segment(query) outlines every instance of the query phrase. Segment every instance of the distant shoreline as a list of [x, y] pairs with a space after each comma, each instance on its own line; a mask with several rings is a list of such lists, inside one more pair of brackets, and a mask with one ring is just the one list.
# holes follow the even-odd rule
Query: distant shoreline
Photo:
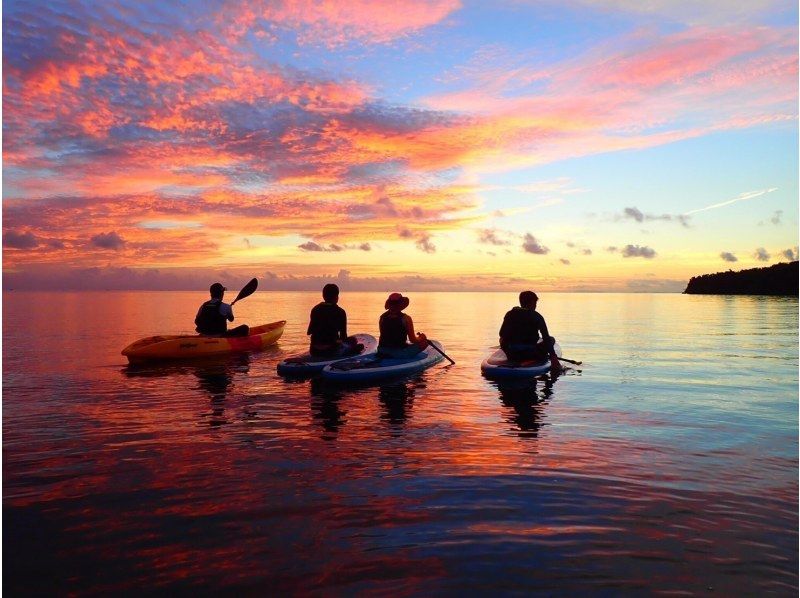
[[731, 271], [714, 273], [692, 277], [683, 293], [688, 294], [759, 295], [786, 296], [798, 297], [798, 261], [777, 264], [767, 267], [742, 270], [737, 272]]

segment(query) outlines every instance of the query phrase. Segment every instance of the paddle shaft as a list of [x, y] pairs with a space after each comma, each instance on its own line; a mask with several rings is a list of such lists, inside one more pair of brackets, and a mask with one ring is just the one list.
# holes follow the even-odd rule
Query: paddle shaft
[[238, 301], [247, 297], [253, 293], [257, 289], [258, 283], [257, 279], [254, 278], [244, 286], [240, 291], [237, 296], [231, 304], [231, 306]]
[[559, 361], [563, 361], [577, 365], [581, 365], [582, 363], [582, 361], [578, 361], [572, 360], [567, 358], [559, 357]]
[[455, 362], [445, 353], [434, 344], [431, 342], [429, 342], [429, 346], [433, 347], [435, 350], [448, 360], [451, 364], [455, 365]]

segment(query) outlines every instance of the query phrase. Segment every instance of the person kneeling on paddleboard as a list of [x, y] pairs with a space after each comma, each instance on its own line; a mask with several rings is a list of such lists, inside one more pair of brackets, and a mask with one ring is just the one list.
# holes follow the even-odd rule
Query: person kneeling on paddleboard
[[227, 331], [227, 321], [235, 321], [231, 305], [222, 302], [226, 288], [220, 283], [216, 282], [209, 287], [211, 299], [202, 304], [195, 319], [196, 330], [200, 335], [215, 336], [247, 336], [250, 328], [246, 325], [242, 325]]
[[325, 285], [322, 290], [323, 301], [312, 308], [307, 334], [311, 336], [310, 343], [310, 355], [319, 356], [358, 353], [364, 346], [359, 345], [354, 337], [347, 337], [347, 318], [345, 310], [338, 306], [340, 288], [335, 284], [330, 283]]
[[[514, 361], [537, 360], [545, 360], [549, 356], [552, 371], [560, 371], [562, 367], [554, 350], [555, 339], [550, 336], [543, 316], [536, 311], [538, 296], [532, 291], [522, 291], [519, 296], [520, 306], [514, 308], [506, 313], [499, 334], [501, 347], [509, 359]], [[542, 342], [538, 341], [540, 331], [542, 335]]]
[[[423, 333], [415, 334], [412, 318], [402, 311], [410, 304], [410, 299], [398, 293], [391, 293], [385, 303], [385, 311], [379, 319], [379, 326], [380, 334], [378, 346], [378, 354], [393, 357], [412, 357], [425, 349], [428, 345], [428, 340]], [[410, 344], [405, 343], [407, 338]]]

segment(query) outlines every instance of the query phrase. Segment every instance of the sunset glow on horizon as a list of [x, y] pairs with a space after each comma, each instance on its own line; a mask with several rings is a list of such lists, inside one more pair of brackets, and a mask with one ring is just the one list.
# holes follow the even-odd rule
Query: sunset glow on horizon
[[725, 2], [598, 0], [470, 2], [466, 0], [406, 0], [402, 2], [312, 0], [187, 2], [181, 6], [136, 2], [5, 2], [3, 18], [3, 288], [28, 289], [116, 288], [133, 289], [202, 288], [219, 277], [231, 286], [257, 275], [264, 289], [315, 289], [330, 278], [353, 290], [516, 290], [522, 285], [544, 291], [682, 291], [691, 275], [756, 267], [798, 259], [798, 39], [796, 2], [781, 1]]

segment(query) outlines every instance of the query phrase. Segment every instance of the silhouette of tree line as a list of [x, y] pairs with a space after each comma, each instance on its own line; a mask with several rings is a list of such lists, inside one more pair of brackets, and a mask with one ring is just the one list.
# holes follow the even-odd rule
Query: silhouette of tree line
[[736, 272], [730, 271], [703, 275], [691, 278], [684, 292], [688, 294], [718, 294], [798, 296], [798, 260], [788, 263], [780, 263], [768, 267], [749, 269]]

